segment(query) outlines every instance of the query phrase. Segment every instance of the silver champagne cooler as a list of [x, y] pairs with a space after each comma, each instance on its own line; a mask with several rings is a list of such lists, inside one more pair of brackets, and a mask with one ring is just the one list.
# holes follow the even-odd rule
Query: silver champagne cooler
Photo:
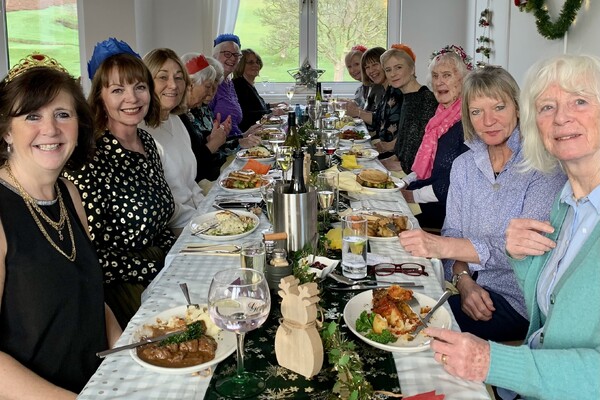
[[300, 250], [307, 244], [315, 245], [314, 241], [317, 236], [317, 216], [318, 208], [317, 193], [314, 187], [307, 185], [307, 193], [295, 194], [289, 194], [285, 193], [289, 185], [284, 183], [279, 183], [275, 186], [273, 209], [274, 219], [273, 226], [274, 232], [285, 232], [287, 235], [287, 244], [278, 244], [277, 247], [283, 247], [290, 251], [296, 251]]

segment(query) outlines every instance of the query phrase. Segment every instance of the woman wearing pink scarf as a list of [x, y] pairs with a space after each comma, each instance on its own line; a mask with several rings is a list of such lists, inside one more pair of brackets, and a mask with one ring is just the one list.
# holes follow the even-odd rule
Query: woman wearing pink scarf
[[408, 188], [402, 191], [405, 198], [408, 202], [419, 203], [422, 211], [417, 217], [422, 228], [441, 229], [445, 218], [446, 198], [448, 192], [450, 172], [453, 160], [468, 149], [464, 144], [463, 130], [461, 120], [461, 93], [463, 80], [466, 75], [473, 67], [470, 58], [460, 46], [450, 45], [434, 53], [429, 68], [431, 75], [431, 84], [433, 92], [439, 104], [435, 114], [427, 124], [422, 143], [418, 151], [410, 174], [404, 178], [409, 184]]

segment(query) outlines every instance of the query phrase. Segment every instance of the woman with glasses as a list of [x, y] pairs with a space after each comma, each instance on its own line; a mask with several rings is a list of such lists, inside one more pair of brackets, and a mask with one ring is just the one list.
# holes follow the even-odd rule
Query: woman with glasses
[[214, 41], [213, 57], [215, 58], [222, 64], [224, 72], [224, 79], [219, 85], [216, 93], [210, 105], [214, 115], [220, 114], [225, 119], [231, 117], [232, 126], [229, 137], [240, 137], [239, 143], [241, 147], [246, 148], [252, 147], [261, 143], [261, 139], [258, 133], [260, 126], [259, 124], [254, 124], [245, 131], [242, 131], [239, 126], [243, 117], [243, 113], [231, 77], [242, 56], [240, 52], [240, 41], [238, 36], [231, 34], [220, 34]]
[[499, 341], [512, 341], [524, 338], [529, 324], [524, 298], [504, 251], [505, 243], [504, 232], [511, 218], [534, 218], [544, 220], [548, 218], [552, 201], [565, 180], [561, 173], [547, 174], [532, 171], [525, 173], [518, 172], [523, 159], [519, 122], [518, 85], [510, 74], [500, 67], [485, 67], [472, 72], [466, 77], [463, 87], [461, 111], [466, 145], [471, 149], [457, 158], [452, 166], [447, 202], [447, 214], [441, 237], [418, 230], [399, 234], [401, 244], [413, 255], [445, 259], [444, 264], [447, 279], [451, 279], [460, 293], [448, 299], [461, 331], [472, 333], [482, 338]]
[[246, 131], [251, 127], [265, 115], [271, 113], [276, 116], [284, 114], [285, 111], [276, 104], [272, 105], [265, 102], [258, 92], [255, 87], [255, 79], [259, 76], [260, 72], [263, 67], [263, 62], [260, 56], [252, 49], [244, 49], [239, 63], [233, 73], [233, 82], [237, 96], [243, 115], [242, 119], [238, 125], [241, 131]]

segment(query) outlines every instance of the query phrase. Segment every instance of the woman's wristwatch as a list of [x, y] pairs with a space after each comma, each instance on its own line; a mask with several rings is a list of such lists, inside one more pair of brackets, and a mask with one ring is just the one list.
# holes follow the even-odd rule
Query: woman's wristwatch
[[453, 285], [456, 287], [460, 279], [463, 275], [469, 275], [470, 277], [470, 271], [466, 270], [453, 275], [451, 281], [452, 285]]

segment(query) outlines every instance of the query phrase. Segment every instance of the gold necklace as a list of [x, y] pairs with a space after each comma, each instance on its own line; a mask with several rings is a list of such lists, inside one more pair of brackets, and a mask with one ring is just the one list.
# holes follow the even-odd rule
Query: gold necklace
[[[6, 170], [8, 175], [14, 183], [25, 203], [29, 211], [41, 232], [48, 242], [61, 254], [66, 257], [69, 261], [73, 262], [76, 257], [76, 247], [74, 241], [74, 236], [70, 220], [67, 216], [67, 212], [58, 184], [55, 184], [55, 189], [57, 193], [57, 201], [58, 199], [60, 213], [58, 222], [52, 221], [39, 207], [36, 202], [25, 190], [15, 177], [12, 172], [10, 164], [6, 163]], [[37, 215], [39, 213], [48, 224], [57, 231], [60, 240], [63, 240], [62, 230], [66, 220], [66, 223], [72, 247], [71, 254], [67, 255], [53, 240], [46, 231]]]

